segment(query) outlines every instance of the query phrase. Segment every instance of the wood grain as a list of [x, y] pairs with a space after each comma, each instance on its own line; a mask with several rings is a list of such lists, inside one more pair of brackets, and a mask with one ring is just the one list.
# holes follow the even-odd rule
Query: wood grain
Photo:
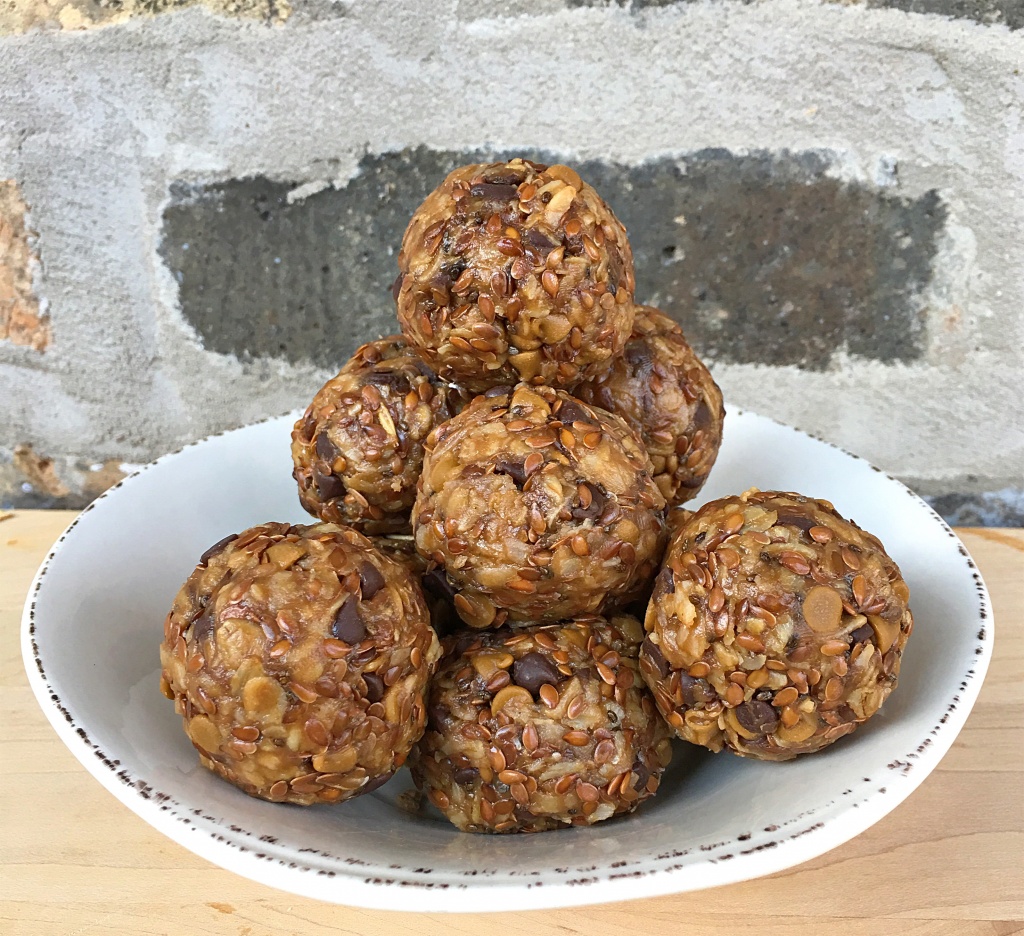
[[993, 593], [997, 634], [994, 659], [980, 697], [960, 737], [936, 770], [906, 802], [868, 831], [816, 860], [770, 877], [698, 893], [567, 910], [458, 916], [367, 911], [330, 905], [282, 893], [221, 870], [163, 837], [112, 797], [81, 768], [50, 728], [29, 690], [20, 657], [19, 630], [22, 606], [30, 579], [49, 546], [73, 517], [72, 513], [24, 511], [0, 522], [0, 759], [6, 779], [0, 791], [0, 933], [10, 936], [125, 934], [160, 934], [386, 936], [477, 935], [492, 929], [537, 935], [684, 934], [691, 936], [767, 936], [840, 932], [849, 936], [979, 934], [1001, 936], [1024, 932], [1024, 530], [959, 530]]

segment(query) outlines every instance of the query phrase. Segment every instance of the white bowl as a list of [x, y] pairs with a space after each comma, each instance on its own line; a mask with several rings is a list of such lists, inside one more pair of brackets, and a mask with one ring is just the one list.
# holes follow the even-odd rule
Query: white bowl
[[339, 806], [290, 807], [252, 799], [200, 767], [170, 702], [159, 691], [158, 649], [164, 617], [177, 590], [206, 547], [228, 534], [267, 520], [306, 522], [291, 479], [288, 436], [295, 414], [206, 439], [139, 471], [86, 508], [49, 553], [33, 583], [23, 619], [23, 654], [32, 687], [47, 717], [75, 756], [123, 803], [169, 837], [220, 866], [287, 891], [348, 905], [427, 911], [479, 911], [555, 907], [693, 890], [775, 872], [819, 855], [868, 828], [905, 799], [932, 770], [955, 739], [977, 697], [992, 651], [991, 605], [981, 577], [963, 545], [935, 513], [903, 485], [849, 453], [752, 413], [729, 412], [722, 451], [702, 499], [758, 488], [796, 491], [832, 501], [840, 512], [880, 537], [909, 583], [916, 626], [904, 656], [899, 686], [876, 717], [823, 753], [783, 764], [760, 763], [679, 744], [657, 797], [631, 817], [550, 834], [500, 837], [460, 834], [436, 813], [412, 814], [399, 807], [399, 794], [411, 786], [405, 771], [380, 790]]

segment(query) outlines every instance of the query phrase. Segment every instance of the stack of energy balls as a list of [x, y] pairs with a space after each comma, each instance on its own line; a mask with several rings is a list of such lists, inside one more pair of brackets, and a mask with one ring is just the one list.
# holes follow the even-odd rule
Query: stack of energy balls
[[878, 540], [839, 516], [829, 503], [794, 494], [751, 491], [708, 503], [694, 515], [683, 508], [702, 488], [720, 448], [724, 412], [720, 390], [671, 318], [636, 302], [633, 261], [625, 230], [602, 199], [570, 167], [515, 160], [456, 169], [423, 203], [405, 232], [394, 291], [402, 334], [367, 343], [317, 394], [293, 431], [292, 451], [301, 504], [322, 522], [307, 526], [267, 523], [220, 542], [205, 553], [167, 618], [161, 651], [164, 693], [174, 700], [203, 764], [256, 797], [301, 804], [341, 801], [381, 786], [407, 759], [416, 785], [459, 828], [466, 831], [535, 831], [592, 823], [633, 810], [655, 793], [671, 755], [671, 737], [770, 761], [822, 749], [870, 717], [894, 687], [911, 622], [906, 583]]

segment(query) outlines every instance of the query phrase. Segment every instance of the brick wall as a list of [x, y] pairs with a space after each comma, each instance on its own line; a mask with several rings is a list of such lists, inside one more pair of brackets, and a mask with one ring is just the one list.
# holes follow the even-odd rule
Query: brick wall
[[1024, 3], [945, 0], [858, 4], [809, 2], [463, 2], [210, 4], [57, 2], [17, 4], [0, 15], [0, 354], [0, 504], [81, 505], [132, 466], [205, 434], [303, 405], [363, 337], [395, 330], [389, 295], [401, 233], [414, 207], [454, 164], [513, 152], [571, 161], [601, 191], [629, 228], [637, 262], [638, 295], [677, 316], [733, 404], [798, 425], [870, 459], [927, 495], [954, 522], [1024, 523], [1024, 36]]

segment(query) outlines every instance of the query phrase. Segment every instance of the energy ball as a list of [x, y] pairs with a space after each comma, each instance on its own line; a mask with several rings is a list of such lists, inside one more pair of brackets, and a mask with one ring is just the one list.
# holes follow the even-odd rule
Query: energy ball
[[635, 656], [643, 631], [637, 619], [620, 615], [608, 621], [594, 616], [556, 625], [534, 626], [515, 631], [471, 632], [445, 639], [445, 655], [430, 689], [427, 730], [409, 760], [416, 784], [459, 830], [479, 832], [533, 832], [593, 823], [633, 810], [656, 792], [661, 774], [671, 759], [671, 737], [640, 677]]
[[685, 523], [668, 549], [644, 623], [648, 634], [641, 648], [641, 670], [662, 712], [679, 737], [719, 752], [724, 746], [739, 754], [765, 760], [786, 760], [824, 748], [874, 715], [896, 685], [903, 650], [913, 625], [908, 588], [898, 568], [878, 540], [838, 514], [830, 503], [796, 494], [752, 491], [710, 502]]
[[521, 385], [516, 388], [494, 388], [430, 435], [413, 520], [417, 550], [443, 568], [455, 592], [453, 602], [462, 620], [474, 628], [498, 627], [506, 621], [547, 623], [622, 607], [639, 594], [656, 571], [662, 541], [664, 499], [651, 477], [651, 464], [635, 436], [620, 418], [576, 400], [563, 391]]
[[424, 439], [434, 427], [454, 415], [460, 392], [442, 383], [401, 336], [392, 336], [362, 345], [339, 373], [322, 387], [292, 431], [293, 473], [303, 508], [325, 521], [349, 525], [369, 534], [409, 532], [409, 512], [414, 501], [416, 484], [422, 465]]
[[616, 358], [608, 371], [580, 385], [572, 392], [582, 400], [602, 407], [622, 417], [636, 433], [648, 451], [654, 467], [654, 479], [669, 505], [678, 505], [694, 498], [703, 486], [716, 459], [721, 442], [724, 413], [722, 394], [707, 368], [689, 346], [678, 323], [654, 307], [638, 306], [631, 336], [621, 357]]
[[567, 388], [601, 373], [622, 350], [633, 322], [634, 265], [626, 231], [597, 193], [572, 168], [514, 159], [509, 162], [465, 166], [452, 172], [418, 209], [405, 234], [398, 260], [401, 273], [395, 284], [398, 316], [407, 339], [420, 349], [440, 375], [481, 393], [493, 385], [527, 382]]
[[402, 764], [425, 725], [424, 692], [441, 653], [420, 587], [402, 566], [388, 559], [356, 531], [327, 524], [303, 526], [269, 522], [223, 540], [207, 550], [177, 596], [163, 628], [161, 688], [183, 718], [185, 729], [203, 765], [254, 797], [303, 805], [344, 800], [380, 787]]

